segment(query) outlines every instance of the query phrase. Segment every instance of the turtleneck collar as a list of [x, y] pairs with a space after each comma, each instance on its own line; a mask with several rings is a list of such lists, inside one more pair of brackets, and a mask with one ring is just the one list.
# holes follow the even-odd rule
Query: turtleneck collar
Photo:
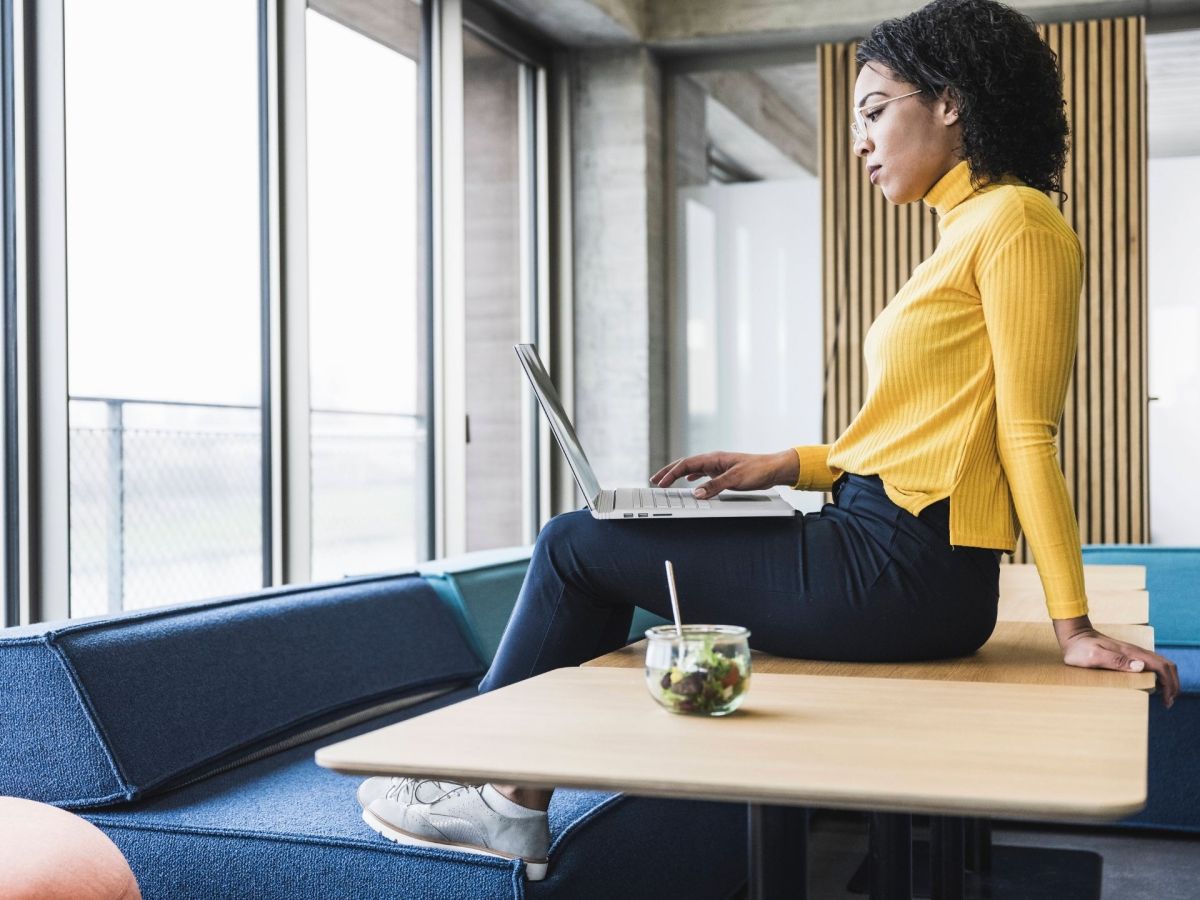
[[[974, 194], [976, 190], [971, 181], [971, 171], [967, 160], [961, 160], [937, 181], [922, 199], [925, 204], [935, 210], [940, 219], [965, 200]], [[977, 190], [984, 191], [993, 186], [1023, 184], [1022, 180], [1010, 175], [1006, 175], [986, 184]]]
[[936, 210], [939, 217], [943, 217], [952, 209], [976, 191], [971, 182], [971, 174], [968, 161], [963, 159], [941, 177], [925, 195], [923, 201], [926, 205]]

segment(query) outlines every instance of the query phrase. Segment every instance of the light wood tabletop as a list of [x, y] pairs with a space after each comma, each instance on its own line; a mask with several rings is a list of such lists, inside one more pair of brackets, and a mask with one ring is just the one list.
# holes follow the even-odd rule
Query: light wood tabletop
[[[1033, 684], [1078, 687], [1122, 688], [1149, 691], [1155, 688], [1154, 672], [1128, 673], [1068, 666], [1063, 663], [1060, 649], [1049, 624], [999, 622], [989, 641], [975, 655], [954, 659], [915, 663], [848, 663], [784, 658], [755, 651], [751, 654], [753, 673], [798, 674], [821, 676], [884, 678], [1016, 684]], [[645, 644], [643, 640], [590, 661], [584, 666], [632, 668], [644, 668]], [[1148, 649], [1154, 648], [1153, 628], [1141, 625], [1104, 626], [1104, 633]]]
[[[1093, 624], [1099, 627], [1112, 624], [1145, 624], [1149, 622], [1149, 593], [1145, 590], [1115, 590], [1106, 589], [1087, 591], [1089, 616]], [[1035, 587], [1015, 587], [1000, 593], [997, 618], [1001, 621], [1015, 621], [1049, 623], [1050, 619], [1043, 591], [1040, 584]]]
[[318, 750], [315, 761], [326, 767], [353, 773], [435, 776], [468, 781], [617, 790], [644, 795], [886, 811], [1040, 819], [1113, 820], [1138, 811], [1146, 801], [1147, 697], [1142, 691], [755, 673], [742, 709], [722, 719], [674, 715], [659, 707], [648, 693], [641, 670], [595, 667], [559, 669]]

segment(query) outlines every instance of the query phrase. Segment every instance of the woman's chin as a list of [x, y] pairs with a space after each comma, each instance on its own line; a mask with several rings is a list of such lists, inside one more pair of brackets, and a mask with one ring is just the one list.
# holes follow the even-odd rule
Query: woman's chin
[[887, 201], [894, 205], [905, 205], [921, 199], [922, 195], [909, 196], [912, 192], [886, 185], [877, 185], [877, 186]]

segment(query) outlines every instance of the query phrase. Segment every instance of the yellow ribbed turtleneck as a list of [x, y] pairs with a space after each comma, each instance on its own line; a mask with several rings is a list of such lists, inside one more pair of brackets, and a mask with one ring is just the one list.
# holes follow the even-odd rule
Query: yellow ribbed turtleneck
[[1076, 353], [1082, 272], [1080, 244], [1055, 205], [1042, 193], [1010, 177], [974, 190], [966, 160], [944, 174], [922, 201], [937, 212], [940, 241], [933, 255], [920, 265], [867, 331], [863, 347], [868, 383], [864, 406], [835, 443], [796, 447], [800, 465], [797, 489], [828, 490], [842, 472], [879, 476], [891, 500], [914, 515], [935, 501], [950, 497], [950, 544], [1013, 551], [1022, 528], [1033, 553], [1052, 618], [1069, 618], [1087, 614], [1078, 526], [1054, 442]]

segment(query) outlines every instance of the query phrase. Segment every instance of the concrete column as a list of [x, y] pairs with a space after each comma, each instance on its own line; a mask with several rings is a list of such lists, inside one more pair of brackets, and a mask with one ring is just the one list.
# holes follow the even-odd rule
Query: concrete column
[[575, 56], [573, 145], [574, 254], [574, 338], [577, 428], [602, 484], [640, 484], [665, 461], [667, 429], [666, 348], [663, 273], [664, 247], [664, 196], [659, 67], [645, 47], [581, 51]]
[[675, 143], [675, 182], [678, 187], [707, 184], [708, 178], [706, 107], [706, 92], [694, 79], [684, 76], [675, 77], [672, 87], [673, 93], [674, 135], [667, 138]]

